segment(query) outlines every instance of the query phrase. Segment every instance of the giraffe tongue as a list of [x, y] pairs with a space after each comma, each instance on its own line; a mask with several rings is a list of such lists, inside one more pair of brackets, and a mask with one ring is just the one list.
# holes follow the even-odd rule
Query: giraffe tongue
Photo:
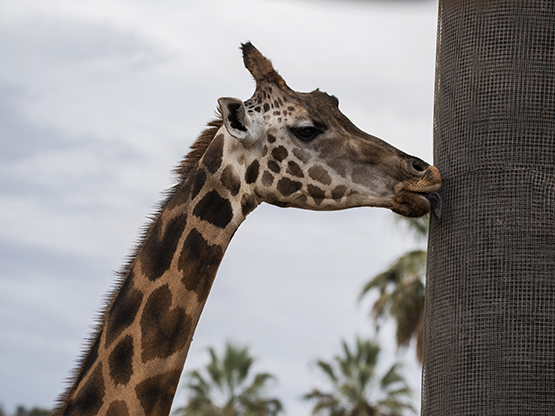
[[431, 207], [431, 212], [434, 217], [439, 221], [441, 220], [442, 208], [442, 200], [440, 194], [437, 192], [431, 192], [423, 195], [429, 200]]

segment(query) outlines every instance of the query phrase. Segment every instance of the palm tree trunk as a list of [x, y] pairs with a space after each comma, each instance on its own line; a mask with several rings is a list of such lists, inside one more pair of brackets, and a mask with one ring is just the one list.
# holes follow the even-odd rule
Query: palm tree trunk
[[432, 219], [429, 239], [424, 339], [422, 415], [553, 415], [555, 406], [555, 217], [555, 2], [540, 0], [440, 0], [438, 32], [434, 135], [435, 163], [442, 173], [443, 216], [441, 222]]

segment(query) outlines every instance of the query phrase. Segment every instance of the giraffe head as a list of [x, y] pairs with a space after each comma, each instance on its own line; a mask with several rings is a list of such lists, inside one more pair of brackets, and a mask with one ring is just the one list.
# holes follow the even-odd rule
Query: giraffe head
[[219, 102], [226, 138], [226, 154], [246, 165], [245, 180], [259, 202], [265, 202], [284, 207], [294, 207], [316, 210], [335, 210], [361, 206], [385, 207], [403, 215], [413, 217], [424, 215], [430, 211], [430, 203], [425, 194], [439, 190], [441, 183], [439, 171], [418, 158], [408, 155], [383, 141], [360, 130], [338, 109], [338, 99], [318, 90], [307, 93], [293, 91], [275, 70], [270, 62], [250, 43], [242, 45], [244, 63], [256, 82], [255, 94], [247, 101], [234, 98], [220, 98]]

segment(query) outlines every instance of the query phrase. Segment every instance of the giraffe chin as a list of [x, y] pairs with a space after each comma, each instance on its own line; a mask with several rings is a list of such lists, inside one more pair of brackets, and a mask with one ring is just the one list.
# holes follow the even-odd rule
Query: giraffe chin
[[429, 213], [432, 209], [432, 204], [426, 193], [404, 192], [394, 198], [391, 210], [400, 215], [413, 218], [420, 217]]

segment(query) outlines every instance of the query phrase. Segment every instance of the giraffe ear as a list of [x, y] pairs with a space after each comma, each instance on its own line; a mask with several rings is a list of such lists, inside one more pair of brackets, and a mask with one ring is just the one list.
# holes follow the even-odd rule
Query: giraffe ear
[[218, 99], [220, 109], [225, 127], [229, 134], [241, 142], [246, 145], [252, 144], [260, 139], [264, 133], [263, 122], [248, 114], [241, 99], [227, 97], [223, 97]]

